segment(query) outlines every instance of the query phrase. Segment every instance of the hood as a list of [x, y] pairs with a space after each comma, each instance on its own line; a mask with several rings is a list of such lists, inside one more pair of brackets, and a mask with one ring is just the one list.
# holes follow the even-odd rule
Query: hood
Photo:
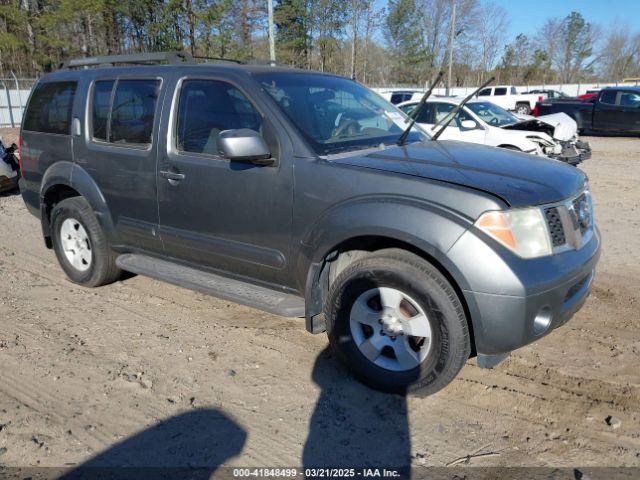
[[556, 202], [566, 199], [579, 191], [584, 185], [586, 177], [581, 171], [562, 162], [524, 153], [456, 141], [428, 141], [399, 147], [395, 146], [371, 153], [334, 158], [333, 161], [360, 167], [410, 175], [455, 184], [490, 193], [502, 199], [510, 206], [519, 207]]
[[577, 123], [570, 117], [566, 114], [561, 112], [553, 114], [545, 115], [538, 117], [530, 117], [522, 121], [514, 124], [501, 127], [506, 130], [517, 130], [543, 132], [557, 140], [564, 141], [568, 141], [575, 137], [577, 130]]

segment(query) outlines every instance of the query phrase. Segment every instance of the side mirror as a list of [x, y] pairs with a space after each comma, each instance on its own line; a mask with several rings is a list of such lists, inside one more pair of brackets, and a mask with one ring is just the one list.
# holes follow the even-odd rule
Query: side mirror
[[225, 130], [219, 133], [218, 146], [219, 150], [222, 155], [232, 161], [247, 162], [259, 165], [270, 165], [275, 162], [264, 140], [260, 134], [253, 130], [244, 128], [242, 129]]
[[472, 130], [478, 128], [478, 124], [473, 120], [463, 120], [461, 123], [461, 128], [465, 130]]

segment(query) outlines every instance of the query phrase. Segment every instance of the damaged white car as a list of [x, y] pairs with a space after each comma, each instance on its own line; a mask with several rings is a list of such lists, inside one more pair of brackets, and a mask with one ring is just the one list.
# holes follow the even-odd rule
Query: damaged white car
[[[564, 113], [536, 117], [519, 116], [487, 101], [473, 100], [463, 106], [443, 132], [440, 138], [475, 143], [521, 151], [556, 159], [575, 165], [591, 157], [591, 150], [589, 144], [578, 139], [576, 122]], [[462, 99], [452, 98], [436, 98], [427, 100], [416, 121], [430, 133], [437, 131], [450, 112], [460, 103]], [[411, 114], [419, 102], [409, 101], [397, 106], [407, 114]]]
[[0, 139], [0, 193], [7, 191], [15, 190], [18, 186], [19, 174], [19, 165], [17, 157], [17, 146], [14, 144], [6, 148], [1, 137]]

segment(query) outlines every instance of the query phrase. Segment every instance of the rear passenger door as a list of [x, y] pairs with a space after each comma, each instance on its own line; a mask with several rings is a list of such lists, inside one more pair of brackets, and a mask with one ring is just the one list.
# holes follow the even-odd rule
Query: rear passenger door
[[[268, 107], [249, 95], [245, 89], [225, 78], [186, 77], [178, 80], [170, 115], [162, 129], [167, 135], [164, 154], [160, 155], [158, 177], [158, 199], [162, 240], [168, 256], [237, 275], [271, 283], [281, 284], [285, 283], [290, 244], [293, 188], [291, 155], [286, 153], [276, 129], [266, 112]], [[219, 153], [218, 138], [221, 131], [242, 128], [253, 129], [263, 136], [276, 163], [266, 166], [229, 160]]]
[[87, 171], [97, 183], [106, 200], [119, 237], [119, 243], [150, 251], [162, 251], [158, 230], [156, 170], [158, 119], [163, 91], [163, 79], [158, 77], [118, 76], [114, 77], [96, 77], [89, 86], [85, 122], [84, 142], [74, 141], [75, 161]]

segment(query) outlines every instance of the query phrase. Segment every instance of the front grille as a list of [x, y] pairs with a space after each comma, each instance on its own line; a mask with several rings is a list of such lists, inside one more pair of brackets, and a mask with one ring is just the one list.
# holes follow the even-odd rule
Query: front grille
[[551, 237], [553, 247], [563, 246], [566, 242], [566, 238], [562, 222], [557, 207], [549, 207], [551, 208], [546, 208], [544, 212]]
[[588, 200], [586, 194], [583, 193], [572, 201], [573, 210], [572, 215], [574, 216], [577, 226], [580, 230], [581, 234], [585, 235], [584, 234], [588, 229], [590, 225], [591, 220], [590, 213], [590, 209], [588, 205]]

